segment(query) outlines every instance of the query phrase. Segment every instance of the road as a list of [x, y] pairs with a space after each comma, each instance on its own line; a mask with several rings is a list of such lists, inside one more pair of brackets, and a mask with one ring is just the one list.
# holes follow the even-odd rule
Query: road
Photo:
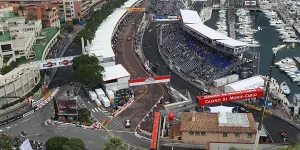
[[[131, 13], [127, 20], [127, 24], [123, 26], [120, 30], [118, 37], [122, 37], [124, 39], [123, 41], [119, 40], [116, 44], [116, 50], [122, 51], [121, 57], [117, 57], [116, 62], [123, 64], [123, 65], [131, 75], [131, 79], [149, 77], [149, 75], [139, 61], [134, 51], [134, 42], [133, 37], [136, 27], [133, 23], [138, 21], [142, 17], [142, 13]], [[132, 104], [125, 110], [116, 117], [116, 121], [117, 120], [122, 123], [125, 123], [125, 120], [131, 120], [131, 131], [134, 131], [138, 125], [144, 117], [151, 109], [155, 104], [162, 95], [163, 97], [164, 90], [162, 86], [157, 84], [145, 86], [140, 86], [130, 87], [134, 90], [136, 99], [133, 104]], [[145, 128], [150, 129], [152, 128], [152, 122], [147, 123], [149, 124], [145, 124]], [[166, 95], [163, 101], [167, 99]], [[129, 38], [132, 40], [127, 40]]]
[[[264, 121], [264, 125], [266, 129], [270, 134], [272, 138], [275, 143], [282, 143], [284, 142], [278, 132], [281, 130], [285, 131], [289, 137], [289, 143], [293, 143], [300, 142], [300, 134], [299, 130], [287, 123], [275, 117], [269, 116], [267, 116]], [[156, 32], [158, 23], [152, 23], [145, 32], [143, 42], [143, 50], [147, 59], [148, 59], [150, 63], [155, 64], [160, 64], [160, 66], [165, 66], [165, 64], [160, 55], [158, 51], [157, 44]], [[182, 80], [180, 77], [173, 73], [171, 73], [171, 86], [178, 90], [184, 90], [188, 89], [191, 94], [193, 99], [199, 94], [199, 90], [198, 89]], [[167, 68], [163, 67], [161, 68], [157, 68], [158, 75], [159, 74], [163, 74], [170, 70]], [[259, 117], [259, 113], [255, 111], [250, 111], [252, 112], [257, 122]], [[227, 104], [232, 106], [234, 104]]]

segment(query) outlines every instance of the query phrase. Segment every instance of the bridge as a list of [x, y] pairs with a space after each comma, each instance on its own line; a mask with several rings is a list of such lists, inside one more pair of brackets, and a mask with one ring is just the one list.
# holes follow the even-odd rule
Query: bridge
[[78, 56], [70, 56], [68, 57], [63, 57], [52, 59], [43, 60], [39, 61], [34, 61], [29, 64], [38, 64], [41, 70], [46, 69], [61, 67], [72, 65], [73, 59], [74, 58]]

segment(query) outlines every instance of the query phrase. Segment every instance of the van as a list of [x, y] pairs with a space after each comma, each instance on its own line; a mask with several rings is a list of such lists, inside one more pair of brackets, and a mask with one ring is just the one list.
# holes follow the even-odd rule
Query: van
[[93, 91], [89, 91], [88, 93], [91, 100], [94, 101], [97, 99], [97, 96], [95, 92]]
[[99, 106], [102, 106], [102, 104], [99, 99], [96, 99], [95, 102], [99, 108]]
[[110, 101], [107, 97], [103, 97], [102, 96], [101, 101], [103, 105], [103, 106], [107, 108], [108, 107], [110, 107]]
[[104, 98], [105, 94], [104, 92], [100, 87], [99, 89], [95, 89], [95, 92], [99, 100], [100, 99], [101, 100], [103, 96]]

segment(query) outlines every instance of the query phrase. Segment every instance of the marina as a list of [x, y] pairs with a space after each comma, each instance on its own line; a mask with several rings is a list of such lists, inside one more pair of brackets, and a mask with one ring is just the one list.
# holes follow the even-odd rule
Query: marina
[[300, 65], [300, 57], [294, 57], [294, 58]]

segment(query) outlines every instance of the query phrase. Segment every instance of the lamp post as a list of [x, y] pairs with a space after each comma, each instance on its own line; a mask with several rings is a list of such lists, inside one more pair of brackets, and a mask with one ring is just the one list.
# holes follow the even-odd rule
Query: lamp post
[[272, 72], [274, 67], [276, 55], [279, 50], [286, 47], [286, 45], [281, 45], [281, 46], [274, 48], [272, 48], [272, 50], [273, 54], [271, 63], [270, 67], [269, 74], [266, 80], [267, 83], [265, 88], [264, 103], [262, 107], [261, 114], [258, 126], [258, 129], [257, 130], [255, 143], [254, 150], [258, 150], [258, 146], [260, 134], [261, 133], [262, 125], [264, 117], [266, 104], [267, 104], [267, 100], [269, 95], [270, 84], [272, 77]]

